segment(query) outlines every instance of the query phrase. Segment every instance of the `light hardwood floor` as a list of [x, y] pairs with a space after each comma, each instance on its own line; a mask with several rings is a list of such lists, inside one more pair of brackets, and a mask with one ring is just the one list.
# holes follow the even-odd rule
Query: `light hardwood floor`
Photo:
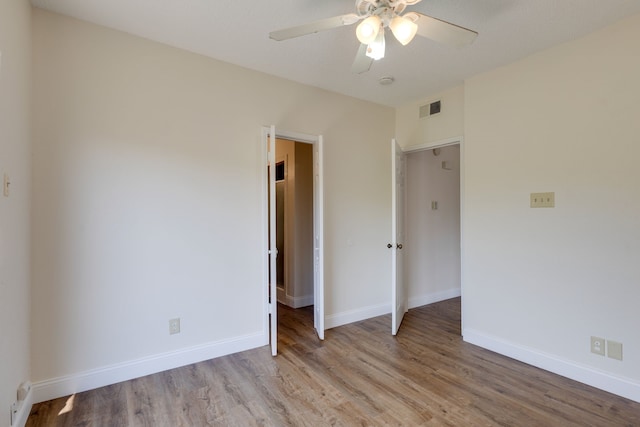
[[252, 350], [81, 393], [71, 397], [73, 405], [70, 411], [57, 415], [71, 398], [67, 397], [34, 405], [26, 426], [288, 426], [419, 426], [640, 426], [640, 404], [627, 400], [532, 367], [463, 342], [460, 336], [460, 299], [454, 299], [408, 311], [397, 338], [390, 335], [390, 316], [383, 316], [326, 331], [326, 341], [318, 342], [312, 329], [312, 310], [280, 308], [279, 355], [273, 359], [267, 347]]

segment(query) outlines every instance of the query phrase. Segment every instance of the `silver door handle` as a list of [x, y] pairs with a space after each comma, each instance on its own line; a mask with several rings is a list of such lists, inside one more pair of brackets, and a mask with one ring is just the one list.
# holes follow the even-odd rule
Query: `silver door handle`
[[390, 243], [388, 243], [387, 246], [387, 248], [391, 248], [394, 246]]
[[397, 244], [397, 249], [402, 249], [403, 245], [401, 244]]

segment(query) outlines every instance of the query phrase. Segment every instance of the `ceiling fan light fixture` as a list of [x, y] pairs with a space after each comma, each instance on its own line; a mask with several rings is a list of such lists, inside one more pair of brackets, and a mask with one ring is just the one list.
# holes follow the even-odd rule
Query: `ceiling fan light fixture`
[[359, 41], [363, 44], [369, 44], [373, 42], [376, 38], [380, 32], [382, 26], [382, 22], [379, 16], [375, 15], [369, 17], [364, 20], [357, 26], [356, 31], [356, 35]]
[[409, 19], [399, 16], [395, 16], [390, 22], [389, 26], [396, 39], [403, 45], [407, 45], [415, 37], [418, 27], [414, 22]]
[[384, 31], [379, 31], [379, 32], [374, 41], [370, 43], [367, 47], [366, 52], [366, 56], [367, 56], [375, 60], [378, 60], [384, 58], [385, 50], [385, 46]]

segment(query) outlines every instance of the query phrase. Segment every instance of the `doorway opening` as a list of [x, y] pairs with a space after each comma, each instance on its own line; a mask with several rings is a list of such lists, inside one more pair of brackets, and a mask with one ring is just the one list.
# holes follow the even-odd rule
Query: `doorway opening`
[[323, 232], [323, 184], [322, 161], [322, 136], [315, 136], [278, 132], [272, 127], [263, 129], [264, 155], [267, 165], [265, 188], [264, 206], [266, 230], [265, 235], [265, 306], [266, 332], [270, 342], [273, 356], [277, 354], [278, 334], [278, 320], [280, 311], [289, 321], [293, 317], [297, 326], [303, 321], [308, 324], [310, 333], [316, 333], [319, 339], [324, 339]]
[[[312, 306], [314, 302], [313, 287], [313, 152], [311, 144], [280, 138], [276, 138], [276, 245], [278, 249], [277, 266], [277, 303], [295, 309]], [[308, 327], [313, 328], [312, 322]]]
[[404, 221], [405, 233], [403, 264], [402, 269], [403, 273], [402, 294], [406, 295], [406, 308], [410, 309], [461, 296], [462, 235], [461, 230], [462, 206], [461, 202], [464, 189], [463, 170], [462, 166], [463, 150], [462, 138], [455, 138], [450, 140], [413, 147], [403, 150], [406, 166], [405, 174]]

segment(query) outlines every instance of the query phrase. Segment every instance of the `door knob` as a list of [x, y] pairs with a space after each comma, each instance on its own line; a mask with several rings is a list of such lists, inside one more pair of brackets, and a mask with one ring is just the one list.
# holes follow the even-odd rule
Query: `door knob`
[[388, 243], [387, 246], [387, 248], [392, 248], [393, 245], [390, 243]]
[[403, 245], [401, 244], [397, 244], [397, 249], [402, 249]]

